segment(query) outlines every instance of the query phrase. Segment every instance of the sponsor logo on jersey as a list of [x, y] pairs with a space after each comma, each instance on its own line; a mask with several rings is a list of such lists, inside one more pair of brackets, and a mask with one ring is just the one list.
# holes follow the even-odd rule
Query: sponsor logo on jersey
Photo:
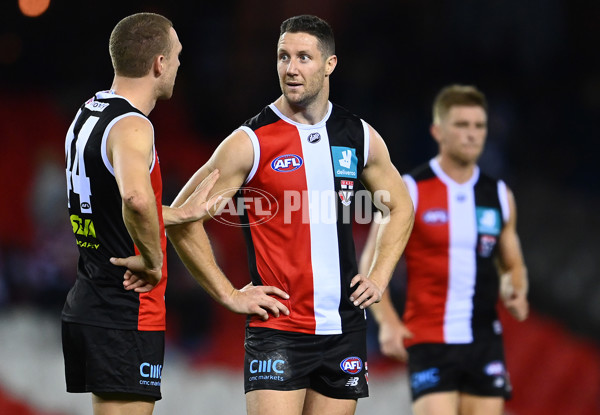
[[296, 170], [302, 166], [303, 162], [302, 158], [300, 156], [293, 154], [285, 154], [287, 155], [282, 155], [276, 158], [271, 162], [271, 166], [274, 171], [281, 172], [290, 172]]
[[96, 101], [93, 98], [86, 102], [85, 107], [86, 108], [92, 111], [101, 112], [107, 107], [109, 106], [109, 103], [100, 102]]
[[334, 173], [335, 177], [353, 178], [357, 178], [358, 167], [358, 160], [356, 154], [356, 149], [347, 147], [333, 146], [331, 148], [334, 165]]
[[338, 193], [342, 203], [345, 206], [349, 206], [351, 203], [351, 199], [354, 193], [353, 189], [354, 181], [348, 180], [341, 180], [341, 189]]
[[412, 374], [410, 379], [411, 387], [415, 393], [436, 386], [440, 381], [438, 368], [431, 368]]
[[340, 363], [340, 367], [343, 372], [350, 374], [357, 374], [361, 372], [363, 367], [363, 361], [358, 357], [354, 356], [352, 357], [347, 357]]
[[498, 209], [494, 208], [485, 207], [481, 207], [477, 206], [476, 211], [477, 225], [478, 233], [492, 235], [499, 235], [501, 230], [501, 226], [500, 213]]
[[433, 208], [424, 212], [422, 216], [422, 220], [427, 224], [434, 225], [440, 225], [448, 223], [448, 214], [447, 210], [440, 208]]
[[307, 137], [307, 141], [310, 143], [316, 143], [320, 141], [321, 139], [321, 135], [317, 132], [313, 132]]

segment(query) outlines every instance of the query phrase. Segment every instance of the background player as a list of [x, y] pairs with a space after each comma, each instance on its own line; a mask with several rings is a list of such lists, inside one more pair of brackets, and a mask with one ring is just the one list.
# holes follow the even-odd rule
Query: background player
[[[484, 95], [473, 86], [452, 85], [441, 89], [433, 105], [433, 124], [430, 132], [440, 148], [437, 156], [404, 177], [415, 207], [415, 225], [405, 252], [407, 279], [406, 302], [403, 321], [397, 316], [388, 291], [384, 294], [382, 302], [370, 308], [379, 325], [379, 340], [383, 354], [403, 361], [408, 360], [414, 414], [419, 415], [472, 414], [490, 415], [503, 413], [504, 399], [510, 397], [510, 384], [505, 364], [500, 325], [496, 311], [499, 289], [503, 303], [513, 317], [520, 321], [528, 317], [527, 274], [516, 229], [516, 209], [513, 195], [503, 181], [492, 179], [480, 171], [477, 162], [483, 150], [487, 133], [487, 104]], [[367, 269], [376, 250], [374, 245], [379, 224], [374, 223], [361, 258], [361, 270]]]

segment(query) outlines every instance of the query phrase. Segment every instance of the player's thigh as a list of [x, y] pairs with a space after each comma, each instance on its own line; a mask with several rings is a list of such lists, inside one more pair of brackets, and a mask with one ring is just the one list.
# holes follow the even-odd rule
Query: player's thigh
[[246, 393], [246, 406], [248, 415], [279, 415], [283, 414], [290, 415], [302, 415], [303, 406], [305, 401], [306, 389], [288, 390], [289, 391], [277, 390], [261, 389], [259, 390], [253, 390]]
[[412, 407], [414, 415], [458, 415], [459, 401], [459, 394], [455, 391], [448, 392], [441, 392], [429, 393], [420, 397], [415, 401], [413, 402]]
[[356, 412], [357, 400], [355, 399], [338, 399], [325, 396], [314, 390], [308, 389], [306, 394], [303, 415], [319, 415], [323, 414], [332, 415], [352, 415]]
[[459, 399], [460, 415], [502, 415], [504, 410], [504, 399], [501, 397], [479, 396], [463, 393], [461, 393]]
[[94, 415], [152, 415], [155, 404], [155, 400], [151, 397], [147, 397], [131, 394], [110, 393], [108, 394], [92, 394], [92, 403]]

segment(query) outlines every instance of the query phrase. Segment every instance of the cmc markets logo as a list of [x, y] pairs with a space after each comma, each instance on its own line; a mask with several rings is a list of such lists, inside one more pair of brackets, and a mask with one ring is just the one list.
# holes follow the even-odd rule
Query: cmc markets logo
[[279, 210], [279, 204], [274, 196], [264, 190], [251, 187], [245, 187], [238, 190], [232, 188], [223, 190], [216, 194], [224, 196], [229, 195], [235, 192], [234, 198], [224, 197], [223, 201], [219, 206], [216, 212], [209, 212], [210, 216], [217, 221], [227, 225], [239, 227], [247, 227], [261, 225], [273, 219]]
[[350, 374], [356, 374], [361, 372], [363, 365], [362, 360], [358, 357], [349, 357], [345, 359], [340, 363], [340, 367], [343, 372]]

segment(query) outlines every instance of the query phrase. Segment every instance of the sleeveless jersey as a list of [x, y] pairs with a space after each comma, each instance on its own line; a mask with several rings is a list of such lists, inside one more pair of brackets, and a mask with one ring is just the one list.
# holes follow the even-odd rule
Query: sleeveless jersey
[[158, 285], [148, 293], [139, 293], [125, 290], [122, 284], [125, 268], [112, 265], [109, 261], [109, 257], [125, 257], [140, 254], [128, 232], [122, 217], [122, 200], [114, 175], [114, 170], [107, 157], [106, 141], [110, 130], [115, 123], [125, 117], [132, 116], [147, 118], [127, 100], [108, 91], [98, 93], [80, 108], [68, 131], [65, 144], [68, 204], [70, 218], [79, 252], [76, 282], [69, 292], [62, 314], [63, 321], [87, 324], [110, 328], [152, 331], [165, 329], [165, 311], [164, 296], [167, 278], [166, 251], [166, 238], [162, 216], [162, 179], [157, 155], [154, 149], [154, 160], [149, 169], [158, 211], [163, 259], [162, 277]]
[[415, 207], [415, 220], [413, 230], [405, 251], [407, 270], [407, 294], [403, 321], [415, 337], [405, 340], [407, 346], [420, 343], [446, 343], [461, 344], [470, 343], [481, 337], [501, 334], [501, 328], [496, 311], [499, 288], [499, 278], [493, 262], [500, 233], [509, 216], [507, 192], [504, 182], [495, 180], [481, 173], [476, 166], [473, 176], [468, 182], [461, 184], [455, 182], [444, 173], [437, 161], [434, 159], [404, 177]]
[[249, 318], [248, 324], [252, 327], [264, 327], [287, 331], [315, 334], [337, 334], [366, 328], [365, 313], [350, 302], [350, 281], [358, 272], [352, 230], [354, 214], [354, 193], [367, 159], [369, 138], [368, 127], [362, 120], [341, 107], [329, 103], [328, 112], [322, 121], [314, 125], [296, 123], [285, 116], [272, 104], [240, 127], [250, 136], [254, 149], [254, 165], [238, 196], [262, 201], [266, 203], [247, 203], [241, 220], [247, 244], [250, 271], [253, 284], [279, 287], [290, 295], [290, 300], [280, 300], [290, 309], [290, 315], [263, 321], [256, 317]]

